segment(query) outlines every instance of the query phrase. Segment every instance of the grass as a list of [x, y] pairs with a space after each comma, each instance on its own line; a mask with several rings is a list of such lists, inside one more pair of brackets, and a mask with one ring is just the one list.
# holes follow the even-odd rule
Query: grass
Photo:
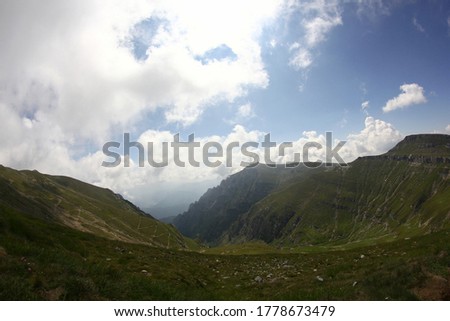
[[[309, 247], [290, 250], [282, 250], [259, 243], [213, 249], [208, 249], [203, 253], [172, 250], [111, 240], [78, 231], [33, 217], [19, 216], [15, 213], [2, 211], [0, 219], [0, 299], [5, 300], [383, 300], [387, 298], [393, 300], [427, 299], [419, 294], [432, 292], [441, 299], [448, 299], [449, 290], [443, 286], [425, 291], [430, 278], [448, 278], [450, 262], [450, 238], [448, 230], [414, 238], [355, 248], [332, 247], [313, 250]], [[262, 282], [254, 280], [259, 276]], [[319, 275], [324, 281], [317, 280]]]
[[248, 212], [243, 214], [232, 230], [236, 233], [229, 235], [232, 242], [243, 242], [261, 239], [278, 247], [288, 247], [294, 244], [301, 246], [312, 244], [316, 246], [343, 245], [350, 243], [374, 244], [383, 239], [391, 239], [417, 236], [444, 228], [450, 228], [448, 217], [450, 190], [447, 177], [448, 164], [412, 164], [405, 162], [371, 158], [357, 160], [345, 169], [336, 168], [327, 172], [318, 172], [272, 193], [254, 205]]
[[[44, 175], [34, 171], [18, 171], [0, 166], [0, 211], [16, 211], [19, 216], [33, 216], [50, 222], [54, 222], [111, 239], [116, 239], [128, 242], [140, 243], [169, 248], [188, 248], [195, 245], [193, 241], [185, 239], [173, 226], [162, 223], [150, 217], [135, 206], [118, 195], [107, 189], [97, 187], [68, 177]], [[35, 233], [32, 226], [27, 233], [31, 234]], [[13, 230], [15, 224], [21, 224], [20, 220], [15, 223], [11, 222]]]

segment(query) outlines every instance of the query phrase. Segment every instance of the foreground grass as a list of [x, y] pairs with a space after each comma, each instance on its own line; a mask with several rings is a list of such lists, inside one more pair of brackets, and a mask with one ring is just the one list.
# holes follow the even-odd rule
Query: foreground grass
[[424, 236], [357, 248], [297, 252], [277, 251], [262, 244], [216, 250], [208, 250], [204, 253], [170, 250], [109, 240], [73, 230], [67, 227], [14, 213], [0, 213], [0, 300], [375, 300], [450, 299], [449, 277], [450, 255], [450, 231], [442, 231]]

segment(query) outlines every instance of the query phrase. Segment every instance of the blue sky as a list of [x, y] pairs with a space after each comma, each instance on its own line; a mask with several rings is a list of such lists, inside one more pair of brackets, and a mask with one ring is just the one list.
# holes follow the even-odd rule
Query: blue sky
[[[402, 0], [267, 0], [263, 1], [157, 0], [108, 1], [96, 0], [24, 2], [11, 0], [0, 2], [0, 118], [7, 120], [0, 129], [0, 164], [20, 169], [37, 169], [45, 173], [69, 175], [91, 183], [110, 188], [144, 207], [155, 206], [160, 198], [170, 199], [177, 194], [193, 199], [225, 177], [242, 169], [238, 166], [213, 168], [178, 168], [171, 163], [166, 169], [132, 167], [103, 168], [103, 143], [113, 140], [121, 142], [126, 131], [135, 141], [160, 143], [170, 141], [177, 132], [184, 139], [193, 132], [200, 142], [260, 141], [267, 132], [276, 142], [291, 141], [299, 148], [307, 141], [324, 142], [325, 132], [332, 131], [335, 139], [348, 141], [341, 153], [348, 162], [361, 156], [384, 153], [407, 134], [437, 132], [450, 134], [450, 2], [442, 0], [424, 1]], [[136, 154], [131, 154], [132, 161], [137, 162]]]
[[[270, 132], [281, 140], [295, 137], [305, 130], [327, 131], [331, 130], [344, 139], [348, 133], [359, 131], [366, 115], [361, 109], [361, 105], [365, 100], [370, 102], [369, 114], [391, 123], [404, 134], [443, 131], [450, 121], [450, 30], [447, 20], [450, 13], [450, 3], [445, 1], [423, 2], [400, 5], [390, 9], [389, 13], [370, 16], [357, 13], [356, 5], [344, 5], [342, 11], [343, 24], [328, 32], [326, 40], [314, 49], [314, 63], [306, 70], [295, 70], [288, 65], [289, 53], [285, 44], [294, 42], [298, 36], [300, 28], [294, 20], [287, 26], [267, 28], [263, 37], [267, 42], [262, 46], [263, 60], [271, 80], [267, 88], [250, 90], [249, 95], [233, 103], [209, 109], [197, 123], [181, 130], [204, 135], [214, 131], [218, 134], [224, 134], [230, 131], [230, 124], [222, 120], [232, 118], [238, 104], [251, 103], [257, 115], [244, 123], [247, 128]], [[416, 83], [424, 88], [427, 102], [405, 109], [383, 114], [382, 108], [387, 101], [400, 93], [399, 86], [407, 83]], [[272, 48], [269, 43], [272, 38], [282, 44]], [[284, 25], [284, 20], [280, 19], [277, 24]], [[172, 130], [180, 129], [174, 126], [167, 126]]]

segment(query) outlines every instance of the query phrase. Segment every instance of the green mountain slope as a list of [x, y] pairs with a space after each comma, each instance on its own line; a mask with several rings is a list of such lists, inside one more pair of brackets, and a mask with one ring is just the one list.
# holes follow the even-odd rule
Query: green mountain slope
[[210, 189], [196, 202], [190, 205], [189, 210], [173, 219], [173, 224], [185, 235], [192, 238], [197, 238], [205, 242], [213, 244], [217, 244], [225, 231], [229, 229], [231, 225], [252, 207], [256, 203], [277, 189], [281, 186], [301, 177], [306, 177], [314, 171], [322, 171], [325, 169], [316, 169], [308, 168], [303, 165], [288, 168], [281, 166], [274, 168], [260, 164], [254, 167], [248, 167], [222, 181], [220, 185]]
[[[214, 222], [221, 232], [221, 236], [215, 235], [214, 241], [224, 243], [241, 243], [259, 240], [281, 246], [321, 244], [339, 244], [353, 242], [377, 242], [427, 233], [450, 227], [450, 195], [449, 180], [450, 158], [450, 135], [415, 135], [407, 137], [389, 152], [384, 155], [360, 158], [345, 167], [336, 166], [328, 170], [315, 169], [307, 171], [308, 175], [291, 176], [290, 180], [280, 182], [276, 170], [267, 175], [269, 181], [274, 187], [259, 199], [251, 201], [243, 191], [242, 185], [248, 184], [248, 174], [243, 171], [235, 175], [233, 189], [227, 189], [225, 184], [220, 185], [213, 193], [207, 194], [198, 202], [206, 204], [200, 208], [194, 204], [184, 219], [195, 227], [200, 224], [195, 220], [201, 218], [202, 222], [217, 215], [217, 210], [206, 205], [221, 202], [228, 204], [236, 204], [235, 198], [240, 197], [249, 200], [249, 204], [238, 213], [231, 215], [224, 214], [221, 220], [214, 219], [209, 228], [213, 230]], [[211, 242], [211, 238], [204, 238], [208, 231], [199, 234], [201, 239]], [[260, 181], [254, 180], [257, 189]], [[224, 220], [227, 224], [221, 225]]]
[[174, 227], [160, 222], [140, 210], [135, 206], [110, 190], [96, 187], [68, 177], [44, 175], [36, 171], [18, 171], [0, 166], [0, 216], [8, 217], [7, 221], [14, 225], [20, 225], [22, 220], [26, 217], [31, 217], [66, 226], [80, 231], [87, 232], [110, 239], [136, 243], [142, 243], [154, 246], [173, 248], [184, 248], [188, 246], [185, 239]]

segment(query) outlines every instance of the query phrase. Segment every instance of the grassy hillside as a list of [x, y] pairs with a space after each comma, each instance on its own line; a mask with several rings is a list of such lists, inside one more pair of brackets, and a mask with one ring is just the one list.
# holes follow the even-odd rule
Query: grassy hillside
[[256, 204], [245, 214], [238, 219], [229, 230], [229, 240], [242, 242], [259, 239], [269, 243], [273, 242], [283, 244], [311, 244], [359, 242], [389, 240], [395, 237], [408, 237], [436, 231], [450, 226], [450, 190], [448, 182], [449, 166], [444, 164], [422, 164], [374, 158], [363, 158], [354, 162], [347, 168], [337, 168], [330, 172], [317, 173], [268, 196]]
[[107, 238], [128, 242], [143, 243], [156, 246], [172, 248], [184, 248], [188, 247], [187, 241], [174, 227], [160, 222], [141, 211], [135, 206], [110, 190], [93, 186], [68, 177], [44, 175], [36, 171], [18, 171], [0, 166], [0, 216], [10, 215], [34, 217], [44, 221], [56, 223]]
[[63, 225], [14, 212], [0, 214], [0, 300], [382, 300], [431, 299], [450, 300], [449, 274], [450, 258], [450, 237], [449, 230], [409, 239], [399, 239], [394, 242], [356, 248], [336, 247], [325, 248], [309, 247], [280, 250], [266, 246], [248, 245], [212, 249], [202, 253], [173, 250], [111, 240], [69, 228]]

